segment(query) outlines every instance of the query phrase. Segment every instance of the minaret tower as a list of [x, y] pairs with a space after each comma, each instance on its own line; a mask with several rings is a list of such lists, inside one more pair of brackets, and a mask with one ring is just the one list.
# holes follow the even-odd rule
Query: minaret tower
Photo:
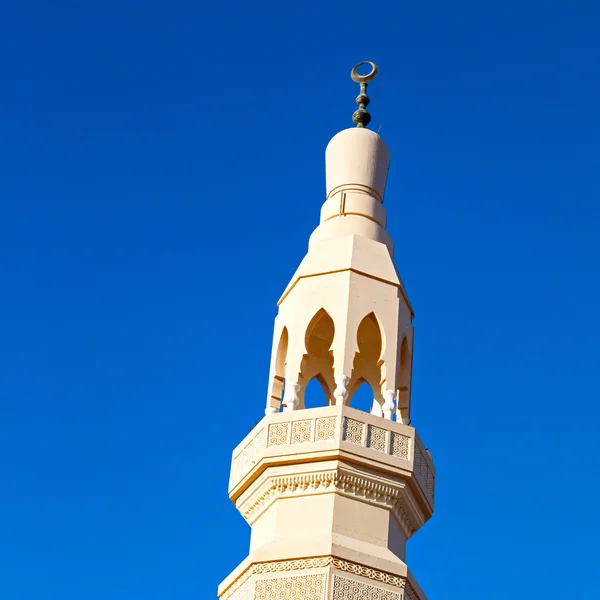
[[[352, 70], [352, 79], [360, 85], [353, 128], [339, 132], [326, 148], [326, 199], [321, 210], [320, 224], [311, 235], [307, 253], [279, 301], [274, 334], [265, 416], [233, 452], [229, 497], [252, 528], [249, 555], [219, 587], [219, 600], [422, 600], [427, 599], [406, 565], [405, 542], [432, 516], [435, 476], [431, 455], [423, 445], [410, 420], [413, 331], [413, 311], [393, 261], [393, 244], [386, 230], [386, 213], [383, 202], [390, 152], [380, 136], [366, 128], [369, 122], [367, 84], [378, 74], [375, 63], [361, 63]], [[313, 377], [322, 384], [328, 405], [305, 410], [304, 391]], [[353, 394], [364, 381], [370, 385], [374, 396], [371, 414], [352, 408]], [[370, 74], [359, 75], [359, 67], [369, 65]]]

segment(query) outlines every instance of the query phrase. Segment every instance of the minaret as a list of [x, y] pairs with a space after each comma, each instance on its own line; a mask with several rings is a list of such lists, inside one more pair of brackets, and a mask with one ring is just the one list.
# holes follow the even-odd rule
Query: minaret
[[[326, 199], [321, 210], [320, 223], [310, 237], [308, 251], [279, 301], [274, 334], [265, 416], [233, 452], [229, 491], [230, 498], [252, 528], [249, 555], [219, 587], [219, 600], [422, 600], [426, 598], [405, 563], [405, 542], [432, 516], [435, 474], [431, 457], [410, 422], [413, 333], [413, 311], [393, 261], [393, 244], [386, 230], [386, 214], [383, 203], [390, 151], [379, 135], [365, 128], [369, 122], [367, 86], [378, 72], [375, 63], [362, 63], [353, 68], [351, 78], [361, 85], [352, 129], [339, 132], [326, 148]], [[304, 390], [313, 377], [320, 382], [327, 398], [327, 406], [304, 409]], [[374, 397], [371, 414], [352, 408], [353, 394], [364, 381], [372, 387]], [[371, 67], [369, 75], [360, 75], [358, 69], [365, 64]]]

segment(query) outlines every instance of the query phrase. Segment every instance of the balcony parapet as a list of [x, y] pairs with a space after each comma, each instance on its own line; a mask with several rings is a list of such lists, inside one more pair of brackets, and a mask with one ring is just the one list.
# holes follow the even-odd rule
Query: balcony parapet
[[326, 407], [293, 411], [265, 416], [236, 448], [233, 453], [229, 490], [230, 497], [235, 501], [249, 483], [270, 465], [297, 462], [308, 462], [338, 458], [367, 465], [394, 477], [415, 481], [430, 510], [433, 510], [435, 483], [435, 469], [429, 453], [424, 446], [414, 428], [345, 406], [330, 406]]

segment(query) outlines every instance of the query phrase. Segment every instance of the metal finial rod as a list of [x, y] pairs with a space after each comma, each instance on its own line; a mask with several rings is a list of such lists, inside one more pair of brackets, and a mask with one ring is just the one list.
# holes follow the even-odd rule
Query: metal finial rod
[[[365, 128], [371, 122], [371, 117], [366, 108], [370, 101], [367, 92], [368, 83], [375, 78], [378, 73], [378, 67], [374, 62], [368, 61], [364, 61], [359, 63], [351, 70], [351, 79], [360, 85], [360, 92], [356, 99], [356, 103], [359, 108], [352, 114], [352, 119], [357, 128]], [[361, 76], [358, 72], [358, 68], [364, 65], [371, 65], [371, 71], [367, 74]]]

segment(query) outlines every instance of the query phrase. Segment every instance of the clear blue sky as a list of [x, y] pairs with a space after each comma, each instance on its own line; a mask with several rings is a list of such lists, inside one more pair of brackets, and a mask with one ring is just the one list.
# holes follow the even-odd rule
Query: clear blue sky
[[[596, 1], [310, 2], [63, 2], [5, 2], [0, 10], [0, 401], [0, 597], [12, 600], [143, 600], [214, 598], [219, 581], [246, 555], [250, 530], [227, 499], [230, 452], [263, 414], [275, 303], [301, 259], [324, 198], [324, 148], [331, 135], [350, 125], [356, 91], [348, 72], [360, 60], [377, 60], [381, 73], [371, 87], [373, 128], [379, 128], [393, 153], [386, 200], [397, 263], [416, 312], [413, 421], [434, 455], [438, 473], [436, 515], [408, 544], [408, 562], [431, 599], [490, 600], [545, 598], [595, 599], [600, 595], [599, 538], [600, 188], [600, 4]], [[247, 258], [260, 269], [245, 270]]]

